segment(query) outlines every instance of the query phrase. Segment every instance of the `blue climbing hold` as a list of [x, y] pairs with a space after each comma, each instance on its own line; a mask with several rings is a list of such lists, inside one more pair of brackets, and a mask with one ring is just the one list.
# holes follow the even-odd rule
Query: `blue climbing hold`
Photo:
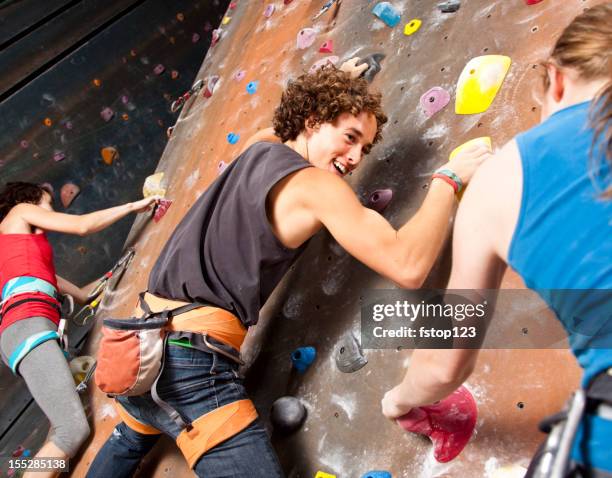
[[251, 95], [256, 93], [257, 91], [258, 86], [259, 82], [257, 81], [252, 81], [248, 83], [246, 87], [246, 91]]
[[239, 140], [241, 135], [230, 132], [231, 133], [227, 134], [227, 139], [228, 143], [233, 145], [237, 143]]
[[292, 362], [295, 369], [300, 373], [304, 373], [308, 368], [314, 361], [316, 356], [316, 349], [313, 347], [300, 347], [292, 352], [291, 357]]
[[366, 473], [361, 477], [363, 478], [392, 478], [392, 476], [390, 472], [386, 471], [378, 471], [374, 470], [376, 471], [370, 471]]
[[372, 13], [382, 20], [387, 26], [391, 27], [395, 27], [400, 21], [401, 17], [398, 11], [388, 2], [380, 2], [373, 8]]

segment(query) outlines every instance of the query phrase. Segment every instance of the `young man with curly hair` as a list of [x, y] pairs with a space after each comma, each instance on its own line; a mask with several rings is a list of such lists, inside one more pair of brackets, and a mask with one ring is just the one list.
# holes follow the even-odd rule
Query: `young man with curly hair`
[[[248, 327], [257, 323], [259, 311], [290, 266], [304, 250], [311, 236], [326, 227], [343, 248], [372, 269], [406, 288], [419, 288], [441, 250], [455, 203], [455, 187], [443, 178], [435, 177], [420, 210], [397, 231], [379, 213], [363, 207], [353, 191], [342, 178], [357, 168], [374, 144], [381, 140], [381, 130], [387, 119], [381, 108], [381, 95], [369, 92], [367, 82], [330, 66], [312, 73], [290, 81], [274, 114], [274, 137], [269, 130], [250, 139], [250, 145], [224, 172], [195, 203], [172, 234], [151, 272], [145, 299], [154, 311], [189, 303], [211, 304], [197, 309], [201, 315], [232, 317], [222, 328], [209, 322], [203, 329], [206, 335], [203, 341], [195, 334], [172, 335], [166, 348], [166, 361], [158, 386], [159, 398], [179, 413], [185, 426], [175, 423], [150, 395], [118, 399], [124, 421], [119, 424], [92, 464], [88, 477], [131, 477], [142, 456], [150, 450], [161, 431], [173, 437], [198, 477], [277, 477], [284, 476], [271, 445], [237, 374], [239, 349]], [[488, 150], [476, 147], [444, 166], [466, 184], [478, 165], [489, 155]]]

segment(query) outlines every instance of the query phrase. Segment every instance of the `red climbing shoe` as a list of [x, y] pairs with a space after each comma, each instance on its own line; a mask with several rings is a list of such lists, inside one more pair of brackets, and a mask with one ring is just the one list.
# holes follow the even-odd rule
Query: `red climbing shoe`
[[434, 457], [438, 462], [445, 463], [454, 459], [464, 448], [473, 434], [477, 418], [477, 408], [476, 403], [472, 395], [463, 385], [446, 398], [433, 405], [412, 409], [409, 413], [397, 419], [398, 424], [407, 431], [426, 435], [431, 439], [434, 445]]

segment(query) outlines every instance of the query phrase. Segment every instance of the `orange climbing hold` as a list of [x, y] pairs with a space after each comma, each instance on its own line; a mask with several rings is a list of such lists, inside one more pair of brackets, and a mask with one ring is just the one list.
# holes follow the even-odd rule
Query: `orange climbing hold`
[[95, 87], [100, 87], [101, 85], [101, 80], [97, 78], [94, 78], [92, 82]]
[[45, 126], [49, 127], [52, 126], [52, 121], [49, 117], [45, 118], [43, 122]]
[[101, 149], [101, 156], [103, 160], [104, 163], [108, 165], [112, 165], [115, 160], [119, 159], [119, 154], [116, 148], [109, 146], [110, 147], [105, 147]]

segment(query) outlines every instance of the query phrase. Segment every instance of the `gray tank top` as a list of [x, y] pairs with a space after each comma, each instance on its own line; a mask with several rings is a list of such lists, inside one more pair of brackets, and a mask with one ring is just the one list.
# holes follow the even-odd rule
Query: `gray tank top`
[[272, 187], [289, 174], [311, 166], [302, 156], [283, 144], [261, 142], [253, 145], [228, 166], [225, 170], [198, 199], [179, 224], [164, 247], [150, 274], [148, 291], [160, 297], [177, 300], [209, 303], [233, 312], [247, 327], [258, 322], [259, 311], [291, 265], [305, 248], [306, 243], [296, 249], [287, 249], [273, 234], [266, 212], [266, 198]]

